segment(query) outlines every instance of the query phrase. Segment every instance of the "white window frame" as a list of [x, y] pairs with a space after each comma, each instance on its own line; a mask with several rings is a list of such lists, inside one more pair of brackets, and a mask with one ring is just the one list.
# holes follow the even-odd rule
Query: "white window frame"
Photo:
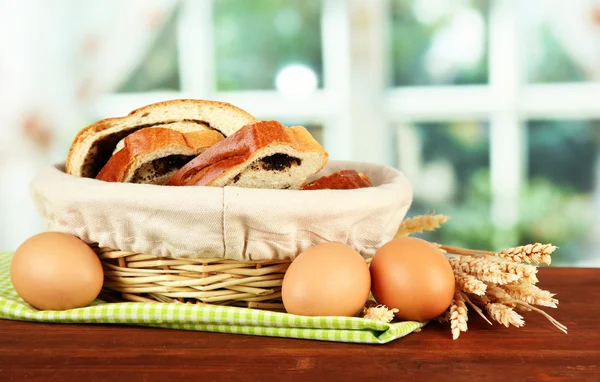
[[[494, 0], [490, 10], [489, 33], [489, 84], [473, 86], [441, 86], [386, 88], [389, 14], [387, 0], [324, 0], [321, 24], [324, 74], [324, 88], [301, 100], [284, 97], [275, 90], [219, 92], [215, 90], [214, 77], [212, 0], [184, 0], [178, 27], [179, 70], [182, 87], [180, 92], [155, 92], [135, 94], [112, 94], [102, 98], [95, 106], [95, 112], [101, 116], [120, 115], [145, 104], [166, 99], [186, 97], [227, 101], [246, 109], [260, 119], [309, 120], [324, 126], [324, 144], [333, 159], [365, 161], [397, 166], [398, 158], [393, 157], [393, 148], [389, 143], [394, 126], [400, 130], [407, 124], [437, 121], [486, 120], [490, 127], [490, 166], [492, 199], [491, 214], [493, 222], [498, 228], [503, 227], [502, 240], [506, 241], [518, 220], [519, 192], [526, 179], [526, 147], [524, 121], [534, 118], [557, 119], [600, 119], [600, 83], [527, 84], [525, 80], [522, 39], [526, 24], [523, 19], [525, 2], [517, 0]], [[399, 139], [397, 150], [408, 167], [410, 160], [404, 153], [414, 152], [411, 141]]]

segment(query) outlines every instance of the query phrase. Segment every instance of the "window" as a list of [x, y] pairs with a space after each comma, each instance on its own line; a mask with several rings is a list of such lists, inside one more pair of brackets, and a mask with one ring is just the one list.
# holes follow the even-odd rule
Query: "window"
[[137, 93], [161, 90], [165, 91], [176, 91], [180, 90], [179, 66], [179, 60], [176, 42], [177, 40], [177, 24], [179, 13], [179, 7], [176, 7], [161, 29], [158, 32], [149, 50], [137, 67], [118, 89], [117, 93]]
[[600, 51], [598, 47], [598, 41], [600, 34], [600, 12], [597, 1], [582, 1], [566, 2], [542, 0], [532, 0], [529, 5], [526, 12], [527, 44], [528, 48], [526, 54], [528, 80], [537, 83], [600, 81]]
[[472, 84], [484, 84], [488, 82], [487, 48], [488, 44], [488, 0], [462, 1], [451, 0], [435, 2], [412, 0], [393, 0], [390, 5], [391, 27], [390, 49], [393, 62], [392, 84], [396, 86], [413, 85]]
[[489, 128], [487, 122], [474, 120], [462, 120], [450, 122], [438, 122], [418, 123], [399, 127], [397, 139], [400, 146], [398, 163], [402, 163], [402, 169], [411, 180], [415, 197], [409, 214], [413, 215], [436, 212], [450, 215], [451, 219], [442, 230], [427, 234], [428, 239], [443, 243], [451, 242], [455, 245], [471, 248], [488, 248], [492, 246], [493, 230], [490, 217]]
[[[311, 129], [333, 158], [383, 163], [404, 169], [415, 186], [415, 201], [410, 213], [439, 212], [453, 216], [445, 229], [429, 237], [452, 244], [495, 248], [543, 240], [566, 249], [558, 252], [555, 264], [600, 264], [595, 236], [600, 229], [598, 146], [600, 111], [597, 102], [600, 96], [600, 1], [509, 0], [389, 0], [383, 1], [361, 0], [262, 0], [250, 2], [242, 0], [184, 0], [156, 39], [146, 58], [116, 93], [101, 100], [96, 107], [99, 116], [121, 114], [153, 100], [186, 96], [230, 101], [261, 118], [279, 119], [287, 124], [303, 124]], [[577, 253], [589, 253], [589, 257], [572, 257]]]
[[565, 258], [560, 259], [567, 263], [593, 261], [596, 232], [598, 227], [597, 196], [599, 173], [598, 159], [600, 158], [600, 120], [531, 120], [527, 122], [528, 186], [521, 195], [521, 207], [519, 236], [521, 240], [556, 241], [561, 243]]
[[220, 0], [214, 2], [213, 14], [216, 74], [216, 90], [221, 91], [248, 90], [274, 90], [276, 85], [276, 75], [287, 65], [295, 64], [305, 66], [314, 72], [318, 80], [317, 85], [322, 87], [322, 64], [320, 24], [321, 14], [320, 1], [308, 0], [260, 0], [256, 1], [236, 0]]

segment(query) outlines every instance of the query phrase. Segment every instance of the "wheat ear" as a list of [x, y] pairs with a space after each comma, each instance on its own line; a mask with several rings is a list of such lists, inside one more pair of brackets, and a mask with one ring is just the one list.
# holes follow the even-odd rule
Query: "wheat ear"
[[466, 332], [468, 329], [467, 323], [468, 319], [468, 313], [466, 305], [460, 292], [456, 292], [452, 303], [450, 309], [450, 316], [451, 330], [454, 341], [460, 336], [460, 332]]
[[439, 214], [435, 215], [427, 214], [425, 215], [421, 215], [406, 219], [401, 224], [394, 238], [398, 238], [412, 234], [417, 233], [421, 233], [424, 231], [432, 231], [436, 229], [441, 227], [441, 225], [448, 221], [451, 218], [448, 216]]
[[499, 265], [484, 258], [472, 257], [461, 257], [455, 258], [451, 258], [448, 260], [452, 267], [457, 272], [463, 272], [474, 276], [478, 279], [485, 282], [489, 282], [500, 285], [511, 283], [519, 279], [519, 275], [512, 273], [504, 272]]
[[501, 271], [508, 273], [514, 274], [520, 277], [520, 281], [532, 284], [536, 284], [538, 281], [537, 275], [538, 269], [536, 266], [521, 263], [517, 263], [509, 261], [500, 260], [495, 262], [498, 266]]
[[503, 285], [502, 288], [506, 293], [515, 299], [526, 302], [526, 303], [549, 307], [556, 308], [558, 303], [557, 299], [553, 298], [555, 294], [537, 287], [537, 286], [525, 283], [517, 283], [515, 284], [511, 284]]
[[505, 305], [498, 303], [490, 303], [485, 305], [486, 309], [492, 318], [498, 322], [508, 327], [511, 325], [518, 327], [524, 326], [524, 321], [523, 317], [516, 312], [511, 308]]
[[383, 305], [378, 305], [376, 306], [371, 306], [363, 308], [363, 318], [373, 320], [384, 322], [389, 322], [393, 320], [395, 315], [399, 310], [395, 308], [391, 309], [387, 308], [387, 306]]
[[542, 263], [551, 264], [551, 254], [558, 248], [551, 244], [547, 244], [535, 243], [506, 249], [496, 252], [470, 249], [447, 245], [441, 245], [440, 248], [444, 250], [449, 254], [454, 254], [464, 256], [477, 256], [498, 257], [516, 263], [533, 263], [538, 264]]
[[487, 287], [485, 283], [479, 280], [474, 276], [465, 273], [460, 271], [454, 270], [455, 283], [456, 289], [464, 292], [473, 294], [481, 296], [485, 294]]
[[513, 298], [502, 289], [500, 287], [492, 286], [488, 284], [488, 288], [486, 294], [486, 298], [490, 297], [489, 298], [495, 302], [504, 304], [505, 305], [515, 307], [522, 310], [530, 311], [534, 311], [541, 314], [545, 317], [556, 327], [560, 330], [567, 334], [567, 327], [562, 324], [555, 319], [550, 315], [544, 311], [523, 301], [519, 300]]
[[551, 254], [558, 248], [551, 244], [546, 244], [536, 243], [517, 247], [506, 249], [495, 254], [497, 256], [514, 262], [521, 263], [525, 262], [538, 264], [542, 263], [551, 264]]

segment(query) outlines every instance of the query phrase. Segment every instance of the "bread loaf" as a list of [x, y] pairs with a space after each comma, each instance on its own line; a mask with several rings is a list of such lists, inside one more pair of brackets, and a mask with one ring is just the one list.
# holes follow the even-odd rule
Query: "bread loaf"
[[168, 128], [145, 128], [131, 134], [124, 139], [124, 147], [113, 155], [100, 172], [96, 178], [100, 180], [112, 182], [123, 182], [153, 184], [162, 184], [167, 180], [180, 168], [196, 156], [216, 143], [224, 139], [220, 133], [212, 130], [195, 131], [184, 133]]
[[363, 173], [359, 173], [354, 170], [342, 170], [332, 174], [321, 177], [303, 186], [302, 190], [334, 189], [352, 189], [370, 187], [371, 183], [368, 177]]
[[81, 130], [72, 143], [66, 162], [66, 172], [75, 176], [90, 177], [95, 177], [109, 160], [119, 141], [135, 131], [150, 127], [181, 128], [188, 130], [216, 130], [224, 136], [228, 136], [243, 126], [256, 122], [255, 118], [243, 110], [227, 103], [212, 101], [185, 99], [180, 99], [152, 104], [133, 111], [125, 117], [104, 119], [93, 124]]
[[298, 189], [306, 182], [307, 177], [320, 171], [328, 161], [328, 154], [304, 127], [296, 126], [289, 128], [275, 121], [262, 121], [244, 127], [235, 133], [205, 151], [179, 170], [166, 184], [178, 186], [200, 185], [205, 186], [231, 186], [257, 188]]

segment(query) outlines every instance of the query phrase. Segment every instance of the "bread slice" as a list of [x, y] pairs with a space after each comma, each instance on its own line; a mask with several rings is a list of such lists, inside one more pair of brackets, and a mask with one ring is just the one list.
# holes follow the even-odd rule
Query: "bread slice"
[[328, 154], [303, 126], [296, 126], [289, 128], [275, 121], [262, 121], [244, 127], [224, 140], [211, 147], [180, 169], [166, 184], [180, 186], [198, 185], [223, 187], [231, 186], [254, 188], [299, 189], [306, 181], [307, 177], [320, 171], [328, 161]]
[[155, 103], [133, 111], [125, 117], [104, 119], [93, 124], [81, 130], [72, 143], [66, 162], [66, 171], [70, 174], [83, 177], [95, 177], [110, 158], [118, 142], [128, 135], [143, 128], [154, 127], [166, 127], [173, 128], [177, 125], [185, 124], [187, 127], [196, 126], [197, 130], [216, 130], [226, 137], [246, 125], [256, 122], [255, 118], [243, 110], [227, 103], [212, 101], [184, 99], [170, 101]]
[[224, 139], [221, 134], [213, 130], [195, 131], [183, 133], [167, 128], [145, 128], [131, 134], [124, 139], [124, 148], [114, 154], [100, 172], [96, 178], [103, 181], [154, 184], [162, 184], [172, 176], [176, 171], [203, 151]]
[[[143, 130], [157, 128], [161, 129], [168, 128], [182, 133], [186, 133], [198, 131], [217, 131], [210, 129], [207, 125], [191, 122], [184, 121], [165, 125], [158, 125], [154, 127], [147, 128], [141, 129]], [[126, 137], [119, 141], [116, 147], [113, 152], [113, 154], [119, 151], [123, 148]], [[221, 135], [222, 139], [224, 137]]]
[[359, 173], [354, 170], [342, 170], [332, 174], [321, 177], [303, 186], [302, 190], [334, 189], [353, 189], [369, 187], [371, 186], [370, 179], [363, 173]]

